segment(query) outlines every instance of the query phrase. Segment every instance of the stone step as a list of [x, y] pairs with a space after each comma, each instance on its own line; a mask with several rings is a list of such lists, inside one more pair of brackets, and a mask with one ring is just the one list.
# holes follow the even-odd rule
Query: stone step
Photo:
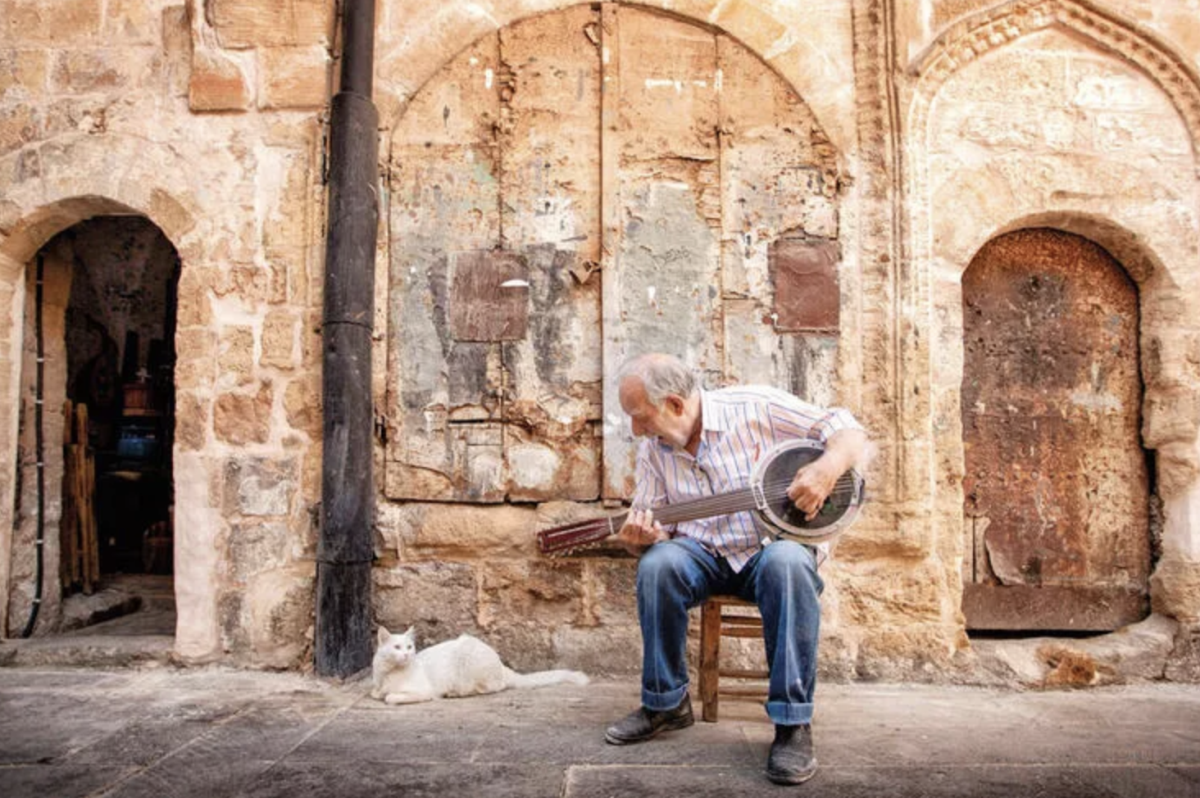
[[173, 635], [85, 635], [77, 633], [70, 635], [0, 641], [0, 667], [124, 667], [154, 663], [169, 664], [174, 645]]

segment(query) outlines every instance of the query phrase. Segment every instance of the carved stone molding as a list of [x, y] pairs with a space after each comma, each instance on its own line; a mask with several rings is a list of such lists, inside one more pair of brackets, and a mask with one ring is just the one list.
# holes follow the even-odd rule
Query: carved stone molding
[[1014, 0], [999, 7], [967, 18], [946, 30], [930, 48], [910, 65], [908, 72], [919, 80], [911, 117], [914, 132], [923, 130], [929, 105], [943, 83], [959, 69], [983, 55], [1020, 38], [1058, 25], [1084, 36], [1100, 47], [1138, 67], [1165, 92], [1185, 122], [1194, 150], [1200, 149], [1200, 77], [1189, 63], [1156, 36], [1086, 0]]

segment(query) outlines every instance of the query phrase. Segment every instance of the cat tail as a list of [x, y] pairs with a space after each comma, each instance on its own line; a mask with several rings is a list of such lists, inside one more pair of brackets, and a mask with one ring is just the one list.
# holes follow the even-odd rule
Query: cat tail
[[589, 681], [588, 676], [582, 672], [570, 670], [549, 670], [524, 674], [518, 673], [506, 668], [506, 675], [509, 687], [518, 688], [534, 688], [563, 683], [570, 683], [580, 685], [586, 685]]

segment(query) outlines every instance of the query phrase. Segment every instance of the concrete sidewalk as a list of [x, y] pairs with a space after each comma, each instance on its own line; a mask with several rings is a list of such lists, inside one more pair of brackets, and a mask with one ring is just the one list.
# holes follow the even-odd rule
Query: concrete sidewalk
[[915, 685], [821, 685], [814, 729], [821, 769], [813, 780], [799, 787], [778, 787], [766, 781], [763, 768], [772, 729], [757, 704], [723, 701], [721, 722], [696, 726], [641, 745], [617, 748], [603, 743], [603, 728], [638, 703], [634, 680], [549, 688], [391, 708], [367, 698], [365, 681], [336, 686], [299, 675], [159, 667], [133, 670], [0, 669], [0, 794], [6, 798], [92, 796], [394, 796], [538, 796], [576, 798], [606, 796], [684, 795], [690, 798], [795, 794], [830, 796], [1200, 796], [1200, 687], [1156, 684], [1071, 692], [1007, 692], [988, 689]]

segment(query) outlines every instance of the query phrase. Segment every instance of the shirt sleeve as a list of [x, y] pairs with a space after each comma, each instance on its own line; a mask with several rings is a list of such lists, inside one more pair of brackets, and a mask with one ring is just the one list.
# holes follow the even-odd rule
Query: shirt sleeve
[[823, 443], [836, 432], [846, 429], [864, 430], [862, 426], [850, 412], [843, 408], [834, 408], [829, 410], [813, 428], [808, 436]]
[[822, 408], [799, 399], [789, 394], [772, 396], [769, 407], [772, 432], [777, 440], [804, 438], [824, 443], [835, 433], [844, 429], [864, 429], [849, 411], [843, 408]]

